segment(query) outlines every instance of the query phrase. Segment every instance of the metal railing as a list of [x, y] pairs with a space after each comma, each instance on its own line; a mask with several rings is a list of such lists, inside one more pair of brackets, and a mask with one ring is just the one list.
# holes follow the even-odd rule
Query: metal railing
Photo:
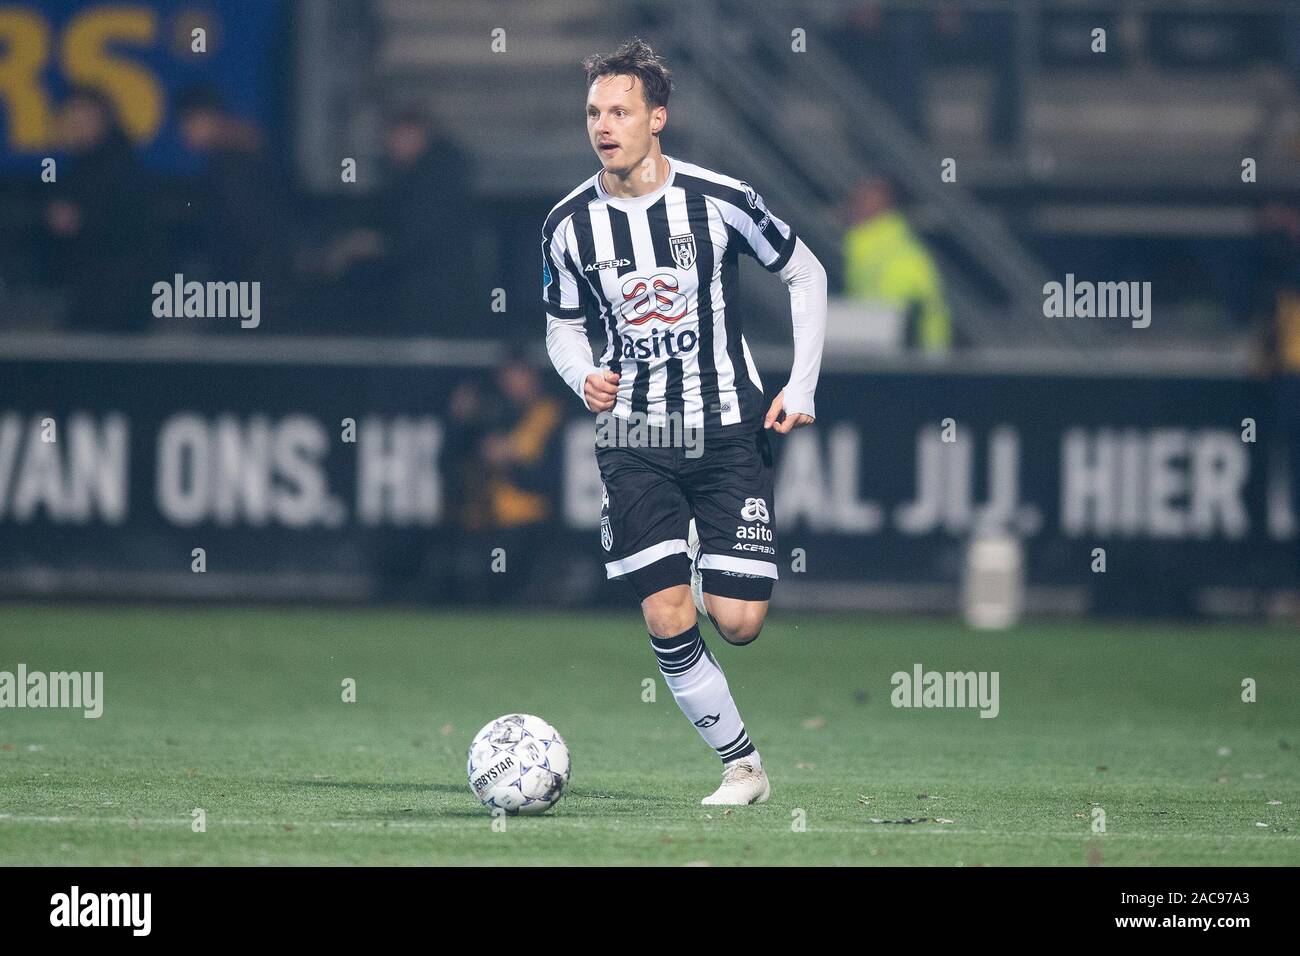
[[[725, 127], [718, 114], [734, 109], [738, 116], [719, 134], [731, 139], [743, 119], [765, 130], [766, 142], [741, 142], [747, 166], [762, 165], [769, 191], [788, 193], [806, 220], [817, 220], [803, 229], [818, 236], [826, 248], [839, 249], [842, 230], [826, 201], [814, 199], [795, 183], [820, 182], [843, 195], [868, 170], [890, 173], [918, 201], [932, 207], [939, 222], [965, 254], [1001, 290], [1010, 306], [1001, 309], [950, 267], [945, 274], [955, 322], [970, 338], [985, 342], [1088, 345], [1100, 343], [1100, 336], [1087, 327], [1052, 322], [1042, 316], [1042, 288], [1049, 278], [1046, 271], [996, 214], [977, 201], [959, 184], [940, 181], [940, 158], [904, 127], [887, 105], [871, 92], [830, 51], [802, 59], [800, 68], [776, 79], [750, 55], [756, 45], [770, 59], [795, 55], [785, 44], [789, 30], [773, 9], [761, 3], [745, 7], [744, 18], [728, 17], [723, 0], [702, 0], [679, 14], [680, 20], [670, 34], [693, 66], [728, 103], [709, 112], [704, 121], [712, 131]], [[837, 133], [853, 152], [828, 149], [780, 121], [785, 102], [828, 103], [832, 114], [871, 120], [839, 123]], [[689, 118], [693, 135], [699, 117]]]

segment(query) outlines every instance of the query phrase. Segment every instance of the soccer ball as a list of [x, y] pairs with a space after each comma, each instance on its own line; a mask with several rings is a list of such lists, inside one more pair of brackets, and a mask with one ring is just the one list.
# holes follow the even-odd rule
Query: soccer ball
[[503, 810], [509, 814], [540, 814], [555, 805], [562, 796], [570, 776], [570, 755], [564, 740], [550, 724], [538, 717], [526, 714], [507, 714], [482, 727], [469, 747], [467, 768], [470, 789], [487, 808]]

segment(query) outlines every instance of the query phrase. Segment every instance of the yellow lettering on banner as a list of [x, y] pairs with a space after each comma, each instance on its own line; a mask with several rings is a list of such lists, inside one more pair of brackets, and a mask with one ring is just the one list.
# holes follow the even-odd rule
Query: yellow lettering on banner
[[10, 148], [16, 151], [31, 150], [45, 146], [50, 140], [51, 112], [48, 99], [39, 79], [49, 54], [49, 31], [44, 21], [34, 13], [17, 8], [2, 8], [0, 12], [0, 99], [7, 113]]
[[161, 125], [164, 111], [164, 93], [156, 79], [144, 68], [123, 58], [113, 57], [109, 48], [113, 42], [128, 41], [143, 46], [152, 45], [157, 31], [157, 21], [152, 11], [141, 7], [116, 7], [88, 11], [75, 17], [66, 29], [61, 49], [61, 68], [70, 82], [98, 89], [112, 100], [126, 132], [134, 140], [151, 140]]

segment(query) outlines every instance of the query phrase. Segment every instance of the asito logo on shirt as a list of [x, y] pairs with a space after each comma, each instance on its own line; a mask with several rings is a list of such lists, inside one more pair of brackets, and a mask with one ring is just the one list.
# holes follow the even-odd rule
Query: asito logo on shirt
[[627, 334], [622, 335], [622, 357], [631, 359], [668, 358], [678, 357], [691, 352], [696, 348], [698, 336], [695, 330], [689, 328], [676, 331], [655, 329], [649, 336], [637, 337]]

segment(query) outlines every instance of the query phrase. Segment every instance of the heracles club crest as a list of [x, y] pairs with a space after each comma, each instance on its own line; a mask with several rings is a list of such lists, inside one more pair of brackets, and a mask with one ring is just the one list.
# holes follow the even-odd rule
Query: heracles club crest
[[697, 253], [694, 233], [670, 237], [670, 248], [674, 261], [679, 269], [688, 269], [694, 265]]

